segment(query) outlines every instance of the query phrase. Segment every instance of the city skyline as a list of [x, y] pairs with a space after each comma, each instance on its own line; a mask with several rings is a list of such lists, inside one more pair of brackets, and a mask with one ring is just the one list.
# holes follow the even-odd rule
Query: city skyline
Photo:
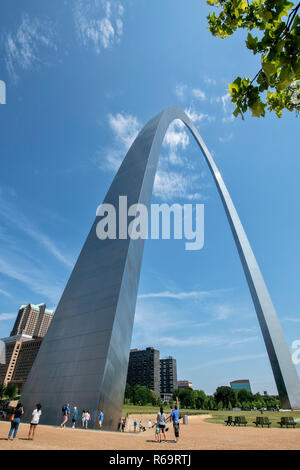
[[[213, 38], [206, 29], [205, 18], [208, 8], [193, 1], [188, 12], [178, 1], [173, 11], [169, 0], [162, 6], [156, 1], [150, 8], [146, 2], [134, 6], [123, 3], [124, 12], [101, 10], [99, 16], [111, 20], [116, 34], [91, 40], [78, 18], [90, 14], [80, 7], [81, 1], [62, 6], [55, 0], [52, 5], [37, 6], [27, 0], [20, 9], [15, 1], [15, 18], [5, 6], [2, 21], [18, 48], [20, 55], [13, 55], [4, 42], [1, 75], [6, 84], [6, 104], [0, 107], [3, 144], [1, 148], [0, 209], [0, 337], [8, 336], [20, 304], [43, 301], [55, 308], [95, 213], [134, 135], [149, 118], [173, 102], [188, 110], [211, 150], [235, 202], [271, 294], [289, 346], [299, 337], [299, 268], [297, 260], [299, 221], [290, 215], [299, 212], [297, 176], [298, 170], [296, 139], [297, 120], [286, 112], [281, 120], [271, 116], [256, 121], [247, 114], [245, 122], [232, 118], [226, 87], [234, 75], [243, 69], [251, 75], [258, 63], [245, 52], [239, 38], [226, 42]], [[205, 204], [205, 246], [198, 254], [185, 254], [179, 241], [146, 241], [132, 347], [153, 346], [176, 357], [179, 365], [178, 376], [191, 379], [195, 387], [211, 392], [219, 385], [241, 376], [249, 377], [253, 390], [277, 392], [253, 307], [217, 193], [189, 134], [174, 124], [165, 140], [155, 185], [154, 202], [198, 201]], [[149, 59], [157, 68], [150, 67], [146, 56], [132, 57], [128, 49], [134, 37], [141, 37], [140, 49], [149, 47], [151, 28], [155, 23], [157, 32], [151, 43], [154, 51]], [[30, 27], [35, 25], [34, 48], [26, 63], [16, 32]], [[58, 58], [63, 48], [68, 62], [68, 72], [63, 68]], [[138, 85], [133, 87], [127, 64], [137, 73]], [[188, 34], [185, 50], [178, 38], [178, 23], [182, 34]], [[48, 38], [48, 46], [41, 42], [41, 35]], [[292, 174], [286, 170], [288, 166], [295, 168]], [[150, 21], [146, 26], [145, 11]], [[174, 57], [167, 51], [175, 49]], [[61, 19], [66, 12], [68, 20]], [[219, 58], [215, 63], [210, 56]]]

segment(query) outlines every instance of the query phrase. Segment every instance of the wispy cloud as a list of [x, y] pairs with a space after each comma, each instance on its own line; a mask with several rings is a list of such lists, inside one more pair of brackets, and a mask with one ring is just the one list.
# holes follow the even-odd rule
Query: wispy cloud
[[226, 135], [221, 137], [221, 136], [217, 139], [222, 143], [226, 143], [232, 140], [233, 136], [233, 133], [229, 133]]
[[207, 113], [198, 112], [194, 109], [191, 107], [187, 108], [185, 110], [186, 113], [193, 122], [194, 124], [203, 123], [210, 123], [215, 121], [216, 120], [215, 116], [206, 114]]
[[54, 282], [50, 280], [45, 269], [41, 269], [24, 259], [11, 253], [7, 255], [3, 253], [0, 253], [0, 272], [5, 275], [20, 282], [29, 288], [34, 292], [39, 294], [44, 298], [51, 300], [54, 304], [57, 303], [60, 294], [61, 294], [63, 286], [59, 281], [55, 280]]
[[280, 321], [283, 322], [299, 323], [300, 322], [300, 318], [298, 317], [283, 317], [285, 318], [281, 318]]
[[53, 241], [33, 224], [24, 214], [20, 213], [15, 205], [11, 203], [4, 199], [0, 193], [0, 215], [8, 221], [13, 227], [18, 229], [24, 233], [32, 239], [37, 242], [45, 248], [49, 252], [59, 261], [69, 268], [73, 266], [72, 261], [67, 258], [57, 247]]
[[219, 292], [217, 291], [198, 291], [178, 292], [178, 293], [167, 291], [161, 291], [163, 292], [159, 292], [151, 293], [141, 294], [138, 296], [140, 299], [153, 298], [165, 298], [182, 300], [191, 299], [202, 299], [215, 296]]
[[7, 297], [12, 298], [13, 296], [8, 292], [6, 290], [0, 289], [0, 294], [1, 294]]
[[116, 43], [119, 43], [123, 32], [123, 22], [124, 6], [118, 1], [110, 2], [112, 1], [84, 0], [77, 0], [73, 10], [73, 14], [77, 35], [82, 44], [86, 46], [91, 43], [93, 46], [96, 53], [99, 54], [102, 49], [106, 49]]
[[189, 367], [187, 370], [191, 371], [218, 365], [229, 363], [247, 361], [255, 361], [259, 359], [263, 359], [267, 357], [267, 353], [263, 353], [259, 354], [241, 355], [218, 359], [211, 361], [204, 362], [194, 367]]
[[36, 18], [32, 18], [27, 14], [23, 14], [21, 22], [16, 31], [6, 33], [4, 44], [5, 46], [5, 62], [8, 71], [14, 80], [18, 80], [18, 69], [30, 69], [33, 65], [42, 63], [42, 49], [56, 49], [53, 26], [48, 22]]
[[180, 100], [184, 100], [186, 91], [187, 91], [187, 85], [183, 84], [177, 84], [175, 88], [175, 94]]
[[5, 321], [9, 320], [17, 318], [16, 317], [16, 313], [1, 313], [0, 316], [0, 321]]
[[113, 144], [109, 149], [101, 149], [101, 155], [104, 155], [104, 158], [98, 159], [97, 163], [101, 169], [115, 171], [117, 171], [122, 161], [138, 133], [141, 126], [136, 116], [130, 114], [120, 113], [108, 114], [108, 123], [114, 137]]
[[192, 93], [193, 97], [194, 97], [199, 100], [204, 101], [206, 99], [206, 95], [205, 92], [197, 88], [193, 88], [195, 89], [192, 89]]
[[207, 78], [204, 78], [204, 82], [208, 85], [216, 85], [217, 81], [214, 79], [209, 77], [205, 77]]

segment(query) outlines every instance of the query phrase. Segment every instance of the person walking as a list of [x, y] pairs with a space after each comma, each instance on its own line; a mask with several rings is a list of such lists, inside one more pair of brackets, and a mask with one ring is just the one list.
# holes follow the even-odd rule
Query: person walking
[[72, 427], [74, 430], [78, 416], [78, 410], [76, 406], [75, 405], [73, 409], [72, 422]]
[[14, 440], [17, 434], [19, 426], [21, 419], [21, 417], [24, 413], [23, 407], [21, 403], [18, 403], [11, 417], [11, 426], [8, 437], [8, 439], [9, 441], [11, 437], [13, 432], [13, 436], [12, 440]]
[[175, 410], [171, 410], [171, 415], [170, 417], [173, 423], [174, 437], [174, 442], [178, 442], [177, 441], [179, 437], [179, 406], [178, 397], [176, 397], [176, 403], [174, 409]]
[[102, 429], [103, 422], [104, 416], [103, 412], [104, 411], [100, 410], [99, 419], [99, 428]]
[[84, 409], [82, 413], [82, 419], [81, 417], [82, 421], [82, 428], [84, 428], [85, 422], [85, 415], [86, 411]]
[[122, 426], [121, 424], [122, 430], [122, 432], [125, 432], [125, 423], [126, 425], [125, 417], [122, 421]]
[[88, 428], [88, 424], [91, 418], [90, 415], [89, 411], [87, 410], [85, 413], [85, 417], [84, 422], [86, 430]]
[[151, 419], [149, 419], [148, 424], [148, 429], [150, 430], [152, 428], [152, 424]]
[[37, 404], [35, 409], [33, 410], [32, 415], [32, 419], [31, 419], [29, 431], [28, 436], [28, 440], [33, 440], [36, 430], [38, 423], [39, 425], [39, 420], [42, 413], [41, 410], [41, 404]]
[[[166, 417], [163, 410], [163, 407], [160, 407], [160, 411], [157, 415], [157, 421], [159, 426], [160, 432], [160, 434], [164, 434], [163, 435], [165, 443], [166, 441]], [[160, 443], [161, 441], [161, 435], [160, 436]]]
[[136, 432], [137, 425], [137, 421], [135, 417], [134, 422], [134, 432]]
[[155, 425], [155, 441], [157, 442], [161, 442], [160, 435], [160, 430], [158, 421]]
[[70, 413], [70, 411], [69, 404], [64, 404], [62, 408], [62, 416], [63, 420], [60, 426], [62, 427], [60, 428], [65, 428], [65, 426], [68, 420]]

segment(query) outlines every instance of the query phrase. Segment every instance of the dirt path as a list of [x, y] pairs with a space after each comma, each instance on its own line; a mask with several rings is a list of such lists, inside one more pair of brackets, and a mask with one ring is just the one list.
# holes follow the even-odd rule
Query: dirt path
[[[10, 426], [10, 422], [0, 422], [0, 450], [25, 449], [75, 449], [82, 450], [86, 449], [129, 450], [141, 450], [148, 449], [153, 450], [162, 449], [171, 450], [218, 449], [300, 449], [300, 429], [291, 429], [236, 427], [226, 427], [221, 424], [214, 424], [203, 421], [210, 415], [201, 415], [199, 416], [190, 416], [188, 425], [181, 425], [180, 432], [180, 439], [178, 443], [173, 442], [174, 437], [172, 427], [167, 434], [168, 441], [160, 443], [154, 442], [154, 429], [139, 433], [115, 433], [109, 432], [66, 428], [66, 429], [40, 425], [37, 430], [37, 435], [35, 441], [27, 441], [28, 425], [21, 423], [16, 441], [6, 441]], [[146, 425], [150, 416], [153, 424], [155, 415], [143, 415], [142, 422]], [[134, 415], [131, 419], [133, 424]], [[139, 416], [136, 417], [139, 422]]]

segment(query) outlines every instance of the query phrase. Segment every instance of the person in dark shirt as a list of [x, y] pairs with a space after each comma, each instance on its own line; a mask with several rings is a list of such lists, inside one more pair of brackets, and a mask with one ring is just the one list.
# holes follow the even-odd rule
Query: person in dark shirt
[[12, 440], [14, 440], [17, 434], [19, 426], [21, 419], [21, 417], [24, 413], [23, 408], [21, 403], [18, 403], [16, 408], [15, 409], [11, 418], [11, 426], [8, 437], [8, 440], [10, 440], [13, 432], [13, 435]]
[[174, 442], [178, 442], [177, 441], [179, 437], [179, 406], [178, 397], [176, 397], [176, 404], [174, 410], [171, 411], [171, 418], [173, 423], [174, 437], [175, 437]]

